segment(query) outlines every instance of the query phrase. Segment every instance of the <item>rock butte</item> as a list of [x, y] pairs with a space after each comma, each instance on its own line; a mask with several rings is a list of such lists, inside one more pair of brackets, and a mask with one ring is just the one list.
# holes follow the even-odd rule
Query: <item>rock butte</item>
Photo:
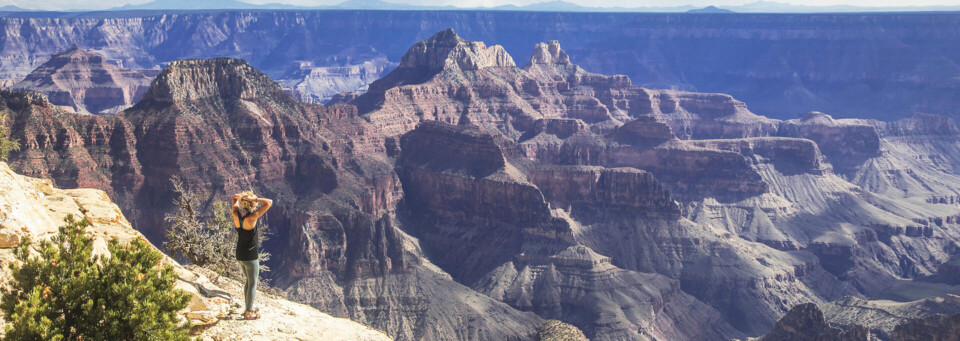
[[40, 66], [23, 79], [8, 87], [14, 89], [32, 90], [45, 94], [52, 103], [78, 113], [95, 114], [114, 114], [128, 108], [138, 101], [148, 89], [151, 81], [159, 72], [159, 70], [130, 70], [110, 63], [100, 54], [82, 50], [75, 45], [69, 49], [52, 56], [50, 60]]
[[396, 69], [370, 85], [367, 93], [339, 95], [326, 106], [301, 103], [247, 62], [226, 58], [175, 61], [162, 71], [138, 104], [112, 117], [81, 116], [62, 112], [38, 94], [2, 91], [0, 97], [22, 149], [11, 156], [11, 167], [27, 175], [52, 179], [60, 187], [100, 187], [116, 201], [138, 229], [155, 242], [163, 233], [162, 216], [171, 201], [170, 176], [180, 176], [186, 184], [219, 198], [250, 188], [278, 203], [265, 220], [277, 236], [265, 247], [275, 255], [273, 278], [290, 298], [379, 329], [397, 339], [513, 340], [533, 338], [544, 319], [557, 319], [579, 327], [589, 339], [724, 339], [764, 335], [794, 306], [810, 302], [823, 305], [858, 296], [868, 302], [849, 309], [867, 310], [871, 301], [902, 280], [936, 275], [957, 250], [960, 189], [960, 133], [951, 119], [918, 114], [896, 122], [834, 118], [819, 112], [786, 122], [757, 115], [730, 95], [647, 89], [632, 85], [630, 78], [591, 73], [572, 63], [557, 41], [535, 45], [529, 64], [520, 67], [503, 48], [465, 40], [449, 29], [411, 46]]

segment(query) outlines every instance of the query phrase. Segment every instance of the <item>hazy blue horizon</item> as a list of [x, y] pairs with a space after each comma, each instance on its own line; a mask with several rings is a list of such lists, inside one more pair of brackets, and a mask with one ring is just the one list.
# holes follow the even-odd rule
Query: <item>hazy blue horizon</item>
[[[746, 0], [690, 0], [679, 2], [668, 0], [647, 0], [643, 1], [629, 0], [562, 0], [563, 3], [547, 0], [387, 0], [382, 2], [390, 3], [383, 9], [393, 9], [406, 6], [453, 7], [468, 9], [478, 9], [512, 5], [520, 7], [534, 5], [541, 9], [577, 10], [576, 6], [591, 8], [665, 8], [676, 9], [714, 6], [747, 12], [763, 11], [782, 12], [847, 10], [850, 6], [870, 11], [935, 10], [960, 10], [960, 1], [952, 0], [921, 0], [908, 2], [887, 0], [870, 1], [866, 0], [786, 0], [768, 1]], [[138, 6], [153, 2], [152, 0], [44, 0], [40, 1], [22, 0], [0, 0], [0, 6], [14, 6], [29, 10], [56, 10], [65, 11], [114, 9], [125, 5]], [[230, 8], [231, 3], [241, 2], [256, 6], [270, 6], [327, 7], [342, 4], [344, 0], [166, 0], [161, 2], [165, 9]], [[377, 8], [382, 6], [364, 4], [360, 5], [344, 6], [352, 8]], [[362, 2], [377, 2], [380, 0], [358, 0]]]

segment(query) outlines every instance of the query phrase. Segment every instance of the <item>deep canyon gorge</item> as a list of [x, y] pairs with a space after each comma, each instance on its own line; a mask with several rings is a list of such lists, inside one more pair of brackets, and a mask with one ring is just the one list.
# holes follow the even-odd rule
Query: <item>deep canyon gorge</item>
[[[950, 93], [955, 87], [957, 15], [661, 15], [449, 12], [342, 12], [332, 21], [328, 12], [230, 11], [222, 13], [71, 14], [61, 18], [4, 16], [0, 70], [11, 86], [0, 91], [0, 106], [21, 149], [11, 154], [9, 167], [26, 176], [49, 179], [58, 187], [103, 189], [139, 232], [158, 245], [166, 230], [163, 215], [171, 210], [173, 177], [217, 200], [248, 188], [274, 199], [277, 205], [267, 216], [272, 283], [294, 301], [377, 328], [397, 340], [528, 340], [547, 318], [575, 325], [591, 340], [719, 340], [767, 335], [771, 340], [801, 329], [830, 338], [905, 340], [948, 331], [960, 310], [960, 256], [960, 134]], [[917, 65], [891, 67], [867, 54], [896, 53]], [[728, 65], [749, 51], [753, 64]], [[388, 39], [390, 30], [409, 39]], [[811, 31], [810, 22], [829, 26]]]

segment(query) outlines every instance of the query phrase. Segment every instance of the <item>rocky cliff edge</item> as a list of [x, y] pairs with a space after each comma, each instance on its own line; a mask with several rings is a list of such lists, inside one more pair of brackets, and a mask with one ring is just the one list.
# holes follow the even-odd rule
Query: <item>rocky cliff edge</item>
[[[290, 302], [280, 297], [260, 292], [257, 297], [263, 318], [253, 321], [242, 320], [240, 316], [242, 310], [240, 302], [242, 285], [238, 282], [222, 278], [215, 280], [216, 274], [201, 268], [181, 265], [166, 256], [163, 262], [174, 267], [179, 278], [177, 288], [191, 294], [191, 302], [180, 314], [193, 325], [192, 331], [202, 340], [390, 340], [382, 332], [349, 320], [330, 316], [306, 305]], [[85, 232], [94, 239], [94, 252], [107, 253], [106, 241], [114, 237], [124, 242], [144, 237], [132, 227], [115, 203], [101, 190], [83, 188], [66, 190], [53, 187], [49, 180], [31, 178], [14, 173], [6, 163], [0, 163], [0, 284], [10, 280], [8, 264], [14, 260], [13, 249], [22, 238], [29, 237], [34, 240], [52, 238], [65, 215], [84, 216], [92, 223]], [[0, 339], [5, 323], [0, 316]]]

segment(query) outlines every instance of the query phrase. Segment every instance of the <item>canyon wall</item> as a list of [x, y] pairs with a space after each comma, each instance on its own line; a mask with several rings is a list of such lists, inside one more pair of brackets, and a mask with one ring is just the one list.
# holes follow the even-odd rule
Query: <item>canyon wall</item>
[[230, 11], [170, 12], [154, 11], [43, 14], [7, 13], [0, 20], [0, 78], [22, 77], [72, 44], [98, 52], [130, 69], [160, 67], [178, 58], [242, 57], [284, 85], [307, 93], [304, 98], [325, 101], [334, 93], [355, 90], [377, 77], [372, 75], [399, 62], [409, 46], [449, 26], [469, 39], [500, 45], [521, 60], [528, 60], [529, 47], [544, 41], [561, 40], [570, 60], [593, 72], [628, 75], [636, 84], [651, 88], [727, 93], [749, 104], [756, 112], [781, 119], [794, 118], [814, 109], [842, 117], [899, 118], [916, 111], [953, 116], [960, 114], [950, 100], [958, 81], [960, 50], [953, 42], [960, 36], [960, 16], [953, 13], [865, 14], [746, 14], [560, 13], [453, 11]]

